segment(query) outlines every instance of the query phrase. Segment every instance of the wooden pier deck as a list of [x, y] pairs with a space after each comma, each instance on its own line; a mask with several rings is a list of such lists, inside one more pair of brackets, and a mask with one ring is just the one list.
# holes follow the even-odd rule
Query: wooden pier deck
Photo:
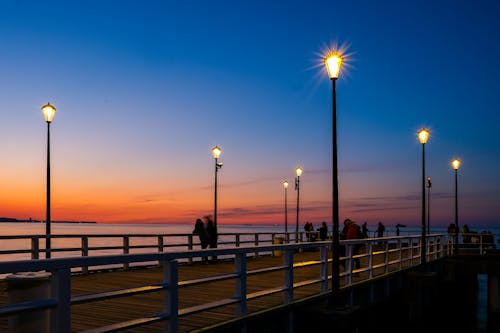
[[[87, 304], [72, 306], [72, 328], [75, 333], [93, 328], [162, 312], [162, 296], [160, 291], [148, 294]], [[92, 291], [129, 288], [142, 284], [152, 284], [161, 282], [163, 271], [159, 268], [149, 268], [125, 271], [105, 272], [72, 277], [72, 294], [83, 294]], [[179, 308], [190, 307], [209, 302], [214, 300], [233, 297], [236, 285], [234, 280], [225, 280], [211, 283], [179, 290]], [[218, 309], [179, 318], [179, 332], [191, 332], [233, 318], [235, 311], [235, 306], [226, 306]], [[179, 281], [188, 280], [227, 273], [234, 271], [234, 262], [221, 260], [216, 263], [203, 264], [199, 262], [179, 265]], [[253, 277], [248, 277], [247, 286], [249, 293], [260, 290], [281, 286], [283, 282], [283, 272], [279, 271]], [[263, 297], [248, 302], [248, 312], [263, 310], [282, 303], [283, 296], [281, 292], [273, 295]], [[283, 257], [265, 256], [248, 259], [247, 266], [249, 270], [280, 265], [283, 261]], [[318, 276], [318, 266], [296, 270], [295, 281], [307, 280]], [[299, 298], [318, 293], [320, 286], [316, 285], [295, 290], [295, 296]], [[158, 323], [145, 327], [130, 330], [126, 332], [162, 332], [162, 324]], [[318, 253], [305, 252], [296, 256], [295, 261], [318, 260]]]
[[[161, 313], [163, 296], [160, 291], [151, 293], [76, 305], [71, 306], [71, 322], [72, 332], [90, 331], [94, 328]], [[158, 267], [150, 267], [125, 270], [106, 270], [88, 274], [79, 274], [71, 277], [71, 296], [95, 292], [137, 287], [142, 285], [160, 283], [162, 279], [162, 269]], [[190, 307], [209, 302], [214, 300], [233, 297], [236, 285], [234, 280], [224, 280], [187, 288], [179, 288], [179, 308]], [[234, 318], [235, 306], [231, 305], [208, 311], [202, 312], [179, 318], [179, 332], [195, 332], [209, 326]], [[190, 280], [227, 273], [234, 271], [234, 264], [232, 260], [220, 260], [215, 263], [202, 263], [198, 262], [179, 264], [179, 281]], [[248, 293], [275, 287], [281, 287], [283, 283], [283, 271], [276, 271], [253, 277], [249, 276], [247, 280], [247, 289]], [[277, 293], [248, 301], [248, 312], [251, 313], [282, 304], [283, 293]], [[284, 257], [264, 255], [253, 258], [248, 258], [247, 265], [248, 270], [278, 266], [282, 264]], [[315, 266], [294, 269], [294, 282], [317, 278], [319, 267]], [[310, 296], [318, 293], [320, 286], [316, 284], [294, 289], [294, 299]], [[162, 322], [127, 330], [125, 332], [163, 332]], [[318, 252], [302, 252], [294, 255], [294, 263], [303, 262], [311, 260], [318, 260]], [[1, 285], [0, 301], [3, 306], [7, 301], [5, 285]], [[0, 321], [0, 331], [7, 332], [7, 318], [3, 317]]]

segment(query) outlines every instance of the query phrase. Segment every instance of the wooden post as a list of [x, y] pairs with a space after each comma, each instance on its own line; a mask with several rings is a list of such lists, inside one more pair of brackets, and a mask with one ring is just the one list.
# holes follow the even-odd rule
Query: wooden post
[[[129, 236], [124, 236], [123, 239], [123, 253], [125, 254], [129, 254], [129, 250], [130, 250], [129, 246], [130, 246], [129, 240]], [[129, 269], [129, 263], [124, 263], [123, 267], [125, 271]]]
[[71, 312], [70, 308], [71, 290], [70, 284], [71, 274], [69, 267], [52, 272], [51, 291], [52, 298], [57, 299], [57, 306], [51, 310], [51, 332], [58, 333], [65, 333], [71, 331]]
[[[88, 236], [82, 236], [81, 240], [82, 256], [88, 256], [89, 252], [88, 245]], [[88, 266], [82, 266], [82, 272], [85, 274], [89, 273], [88, 272]]]
[[236, 309], [236, 316], [243, 316], [247, 314], [247, 303], [246, 299], [247, 289], [246, 261], [246, 253], [240, 253], [236, 255], [234, 264], [235, 266], [235, 273], [239, 276], [236, 280], [235, 287], [235, 297], [240, 300], [239, 304]]
[[39, 238], [36, 236], [35, 236], [31, 238], [31, 258], [34, 259], [39, 259]]
[[163, 281], [166, 287], [163, 292], [164, 298], [163, 311], [170, 319], [165, 322], [164, 331], [170, 333], [176, 333], [178, 330], [178, 262], [174, 260], [169, 261], [161, 259], [161, 264], [163, 268]]

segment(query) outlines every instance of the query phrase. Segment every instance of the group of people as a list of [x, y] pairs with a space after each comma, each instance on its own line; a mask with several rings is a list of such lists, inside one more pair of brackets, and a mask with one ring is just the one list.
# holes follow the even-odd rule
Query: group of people
[[[464, 244], [466, 243], [470, 243], [471, 241], [471, 237], [473, 233], [474, 232], [471, 232], [467, 224], [464, 224], [461, 231], [462, 236], [462, 240]], [[454, 236], [458, 231], [455, 224], [453, 223], [452, 223], [448, 226], [447, 230], [449, 235]]]
[[316, 241], [319, 236], [319, 240], [323, 241], [327, 240], [328, 236], [328, 228], [326, 222], [322, 222], [320, 228], [318, 228], [317, 232], [315, 232], [313, 224], [310, 222], [306, 222], [304, 226], [304, 229], [306, 233], [306, 237], [308, 241]]
[[[217, 243], [218, 235], [216, 227], [212, 218], [212, 216], [208, 215], [203, 218], [203, 220], [200, 218], [196, 219], [195, 225], [194, 229], [192, 233], [198, 235], [200, 243], [202, 249], [211, 248], [217, 248]], [[208, 257], [203, 257], [203, 262], [208, 262]], [[216, 256], [212, 256], [212, 260], [216, 260]]]
[[[364, 222], [361, 227], [354, 221], [350, 219], [346, 219], [344, 222], [344, 227], [340, 235], [340, 239], [350, 239], [369, 238], [369, 232], [367, 222]], [[310, 222], [306, 222], [304, 226], [307, 241], [314, 241], [318, 239], [322, 241], [327, 240], [328, 236], [328, 227], [325, 221], [321, 223], [321, 227], [317, 229], [317, 232], [315, 232], [313, 224]], [[382, 222], [378, 222], [376, 231], [375, 232], [376, 238], [384, 237], [385, 230], [385, 226]], [[357, 232], [351, 231], [351, 236], [354, 238], [345, 238], [348, 230], [348, 226], [352, 226], [352, 228], [360, 228], [359, 234]]]

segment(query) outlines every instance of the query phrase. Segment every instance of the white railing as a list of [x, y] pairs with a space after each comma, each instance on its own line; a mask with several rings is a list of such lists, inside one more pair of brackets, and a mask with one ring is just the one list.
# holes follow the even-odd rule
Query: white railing
[[[51, 258], [60, 257], [119, 254], [159, 252], [176, 252], [190, 250], [200, 247], [198, 236], [193, 234], [75, 234], [58, 234], [50, 236], [52, 246], [49, 251], [45, 247], [46, 235], [14, 235], [10, 236], [0, 235], [0, 262], [15, 255], [17, 259], [38, 259], [46, 257], [46, 253], [50, 252]], [[286, 243], [298, 241], [302, 242], [305, 238], [305, 232], [291, 233], [263, 232], [259, 233], [218, 233], [218, 247], [231, 247], [268, 245], [273, 244], [274, 237], [279, 237]]]
[[[290, 303], [296, 300], [294, 289], [310, 285], [319, 285], [317, 295], [328, 292], [329, 282], [332, 278], [328, 271], [331, 261], [328, 257], [331, 241], [294, 243], [283, 245], [266, 245], [247, 247], [240, 247], [143, 254], [128, 254], [0, 262], [0, 275], [31, 271], [45, 271], [53, 273], [50, 282], [50, 294], [47, 299], [10, 304], [0, 307], [0, 316], [11, 316], [48, 308], [50, 312], [51, 332], [71, 332], [71, 307], [80, 304], [159, 291], [163, 293], [163, 312], [156, 313], [88, 331], [89, 332], [111, 332], [132, 327], [138, 327], [162, 320], [165, 332], [177, 332], [180, 319], [199, 312], [212, 310], [228, 305], [236, 305], [235, 317], [243, 317], [248, 314], [247, 302], [260, 297], [279, 293], [283, 293], [283, 303]], [[341, 245], [346, 251], [340, 257], [345, 270], [339, 275], [343, 288], [352, 285], [354, 274], [365, 272], [365, 281], [384, 274], [411, 268], [421, 263], [421, 251], [420, 236], [401, 236], [372, 239], [341, 241]], [[70, 287], [72, 270], [82, 267], [87, 268], [118, 265], [126, 267], [135, 263], [160, 263], [163, 270], [163, 282], [152, 285], [142, 285], [132, 288], [116, 290], [97, 291], [81, 295], [71, 295]], [[194, 280], [178, 281], [178, 261], [193, 261], [196, 257], [213, 256], [231, 258], [234, 263], [234, 270], [230, 273], [214, 276], [208, 276]], [[179, 288], [189, 288], [223, 280], [234, 280], [237, 287], [231, 297], [213, 300], [208, 303], [179, 309]], [[283, 280], [278, 285], [268, 289], [247, 292], [247, 277], [276, 271], [284, 271]], [[451, 253], [450, 240], [447, 235], [429, 235], [427, 246], [428, 262], [441, 258]], [[260, 253], [276, 253], [277, 250], [283, 258], [282, 265], [261, 269], [247, 270], [247, 257]], [[305, 281], [295, 281], [294, 274], [301, 268], [318, 266], [317, 275]], [[304, 262], [294, 262], [295, 253], [314, 250], [318, 255], [316, 260]], [[356, 259], [362, 259], [362, 265], [355, 267]], [[363, 248], [359, 253], [354, 254], [355, 246]]]

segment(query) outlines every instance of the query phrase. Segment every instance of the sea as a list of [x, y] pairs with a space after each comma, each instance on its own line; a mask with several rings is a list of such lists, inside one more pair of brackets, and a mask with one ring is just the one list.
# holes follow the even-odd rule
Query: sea
[[[192, 234], [194, 224], [116, 224], [94, 223], [51, 223], [51, 235], [138, 235], [147, 234], [151, 235], [164, 234], [172, 235], [177, 234]], [[270, 241], [273, 233], [284, 233], [286, 227], [277, 224], [273, 225], [247, 224], [242, 225], [234, 224], [218, 224], [218, 230], [219, 234], [248, 233], [269, 233], [260, 239]], [[31, 239], [0, 239], [0, 261], [25, 260], [31, 259], [30, 253], [5, 253], [12, 251], [31, 248]], [[35, 235], [45, 236], [45, 223], [4, 222], [0, 224], [0, 236]], [[52, 239], [52, 248], [81, 248], [81, 241], [79, 237], [71, 238]], [[89, 246], [106, 246], [121, 245], [122, 237], [107, 238], [103, 237], [95, 238], [90, 237]], [[470, 227], [471, 232], [492, 232], [495, 236], [495, 244], [499, 244], [500, 238], [500, 228], [484, 228]], [[412, 226], [402, 226], [400, 230], [400, 236], [420, 235], [421, 231], [420, 227]], [[134, 237], [131, 241], [131, 245], [155, 244], [156, 239], [149, 237]], [[76, 256], [80, 255], [80, 251], [73, 252], [54, 252], [52, 258]], [[170, 243], [187, 244], [186, 236], [167, 238]], [[119, 250], [103, 250], [89, 255], [100, 255], [119, 254]], [[396, 236], [396, 226], [386, 226], [385, 236]], [[431, 227], [431, 233], [447, 233], [447, 227]], [[142, 253], [156, 251], [156, 249], [135, 249], [129, 253]], [[247, 246], [253, 245], [254, 235], [242, 236], [240, 240], [252, 240]], [[234, 241], [234, 236], [220, 236], [219, 241]], [[369, 236], [374, 237], [376, 226], [369, 226]], [[172, 247], [165, 251], [186, 250], [185, 247]], [[296, 226], [288, 224], [288, 232], [293, 232]], [[45, 241], [41, 238], [40, 243], [41, 250], [45, 245]], [[319, 223], [313, 226], [316, 231], [319, 227]], [[303, 226], [299, 226], [299, 231], [303, 231]], [[41, 253], [40, 258], [45, 257]], [[331, 225], [328, 230], [331, 231]]]

